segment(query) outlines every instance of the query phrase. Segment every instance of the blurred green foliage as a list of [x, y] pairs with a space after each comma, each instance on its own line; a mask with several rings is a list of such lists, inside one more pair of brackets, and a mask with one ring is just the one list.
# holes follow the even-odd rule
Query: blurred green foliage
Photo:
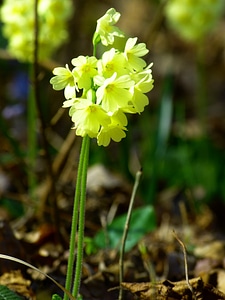
[[[148, 206], [144, 206], [139, 208], [134, 209], [132, 213], [128, 234], [126, 241], [125, 247], [125, 251], [131, 250], [139, 241], [142, 238], [149, 232], [155, 229], [156, 223], [155, 215], [154, 211], [153, 206], [149, 205]], [[97, 233], [93, 239], [86, 239], [86, 253], [88, 254], [95, 251], [99, 248], [106, 249], [119, 249], [127, 216], [127, 214], [122, 214], [124, 215], [119, 216], [113, 220], [111, 224], [107, 225], [107, 227], [101, 230]]]

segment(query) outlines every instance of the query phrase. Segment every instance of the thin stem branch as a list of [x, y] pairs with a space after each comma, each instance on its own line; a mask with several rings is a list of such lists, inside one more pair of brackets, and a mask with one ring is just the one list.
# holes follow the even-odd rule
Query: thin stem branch
[[122, 238], [120, 251], [119, 266], [119, 277], [120, 285], [119, 296], [119, 300], [122, 300], [123, 294], [123, 290], [121, 284], [123, 281], [124, 266], [123, 261], [124, 263], [124, 257], [126, 240], [128, 233], [130, 222], [132, 214], [133, 207], [135, 198], [140, 181], [141, 175], [142, 175], [142, 171], [140, 169], [136, 174], [135, 178], [135, 182], [133, 188], [131, 197], [128, 210], [127, 216], [125, 224]]

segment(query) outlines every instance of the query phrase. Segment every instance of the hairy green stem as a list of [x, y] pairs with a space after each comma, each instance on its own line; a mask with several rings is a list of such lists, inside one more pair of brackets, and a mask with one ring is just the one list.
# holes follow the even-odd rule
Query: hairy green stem
[[[76, 240], [77, 227], [78, 223], [79, 205], [81, 205], [80, 201], [82, 200], [81, 195], [85, 194], [86, 189], [86, 188], [86, 182], [84, 187], [85, 189], [84, 191], [82, 191], [83, 187], [84, 173], [86, 174], [88, 170], [84, 170], [85, 168], [87, 169], [88, 151], [87, 151], [89, 147], [88, 137], [84, 137], [82, 141], [82, 143], [79, 161], [77, 175], [76, 186], [74, 198], [74, 202], [71, 229], [70, 239], [69, 254], [67, 271], [65, 287], [67, 291], [71, 291], [73, 277], [74, 265], [75, 256]], [[69, 299], [67, 294], [64, 294], [64, 300], [68, 300]], [[80, 283], [80, 280], [78, 277], [78, 278]], [[79, 236], [78, 238], [79, 241]], [[78, 251], [77, 254], [78, 256]], [[77, 261], [78, 263], [78, 258]], [[79, 231], [78, 234], [79, 235]]]
[[80, 285], [82, 269], [83, 257], [83, 243], [84, 237], [85, 219], [85, 215], [86, 193], [87, 171], [88, 167], [89, 155], [90, 139], [87, 135], [83, 138], [84, 140], [84, 152], [82, 172], [81, 179], [81, 186], [80, 201], [79, 220], [78, 233], [77, 254], [76, 265], [75, 278], [72, 295], [76, 298], [78, 297]]

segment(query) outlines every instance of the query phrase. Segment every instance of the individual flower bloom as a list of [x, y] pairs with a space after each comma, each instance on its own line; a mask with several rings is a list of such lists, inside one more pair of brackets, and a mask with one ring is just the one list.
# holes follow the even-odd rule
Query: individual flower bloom
[[118, 27], [114, 26], [118, 21], [120, 17], [120, 13], [117, 12], [114, 8], [110, 8], [105, 14], [104, 16], [97, 20], [97, 24], [95, 33], [93, 39], [93, 44], [96, 45], [101, 39], [102, 44], [106, 46], [114, 43], [114, 37], [116, 36], [120, 37], [124, 37], [124, 34]]
[[91, 138], [96, 137], [99, 131], [101, 126], [106, 126], [110, 122], [110, 118], [101, 106], [94, 104], [91, 100], [87, 99], [77, 98], [73, 105], [72, 104], [72, 109], [70, 112], [72, 121], [75, 123], [76, 133], [81, 136], [89, 135]]
[[116, 142], [120, 142], [122, 138], [124, 138], [126, 137], [126, 133], [125, 132], [126, 128], [125, 127], [121, 127], [115, 124], [112, 124], [106, 127], [102, 127], [98, 135], [97, 136], [97, 142], [99, 146], [103, 146], [107, 147], [109, 144], [111, 139]]
[[74, 75], [70, 70], [67, 64], [66, 63], [66, 68], [62, 67], [58, 67], [54, 68], [53, 73], [55, 76], [50, 79], [50, 83], [53, 85], [53, 89], [57, 90], [61, 90], [65, 88], [67, 85], [74, 86], [75, 88], [76, 84], [74, 79]]
[[84, 89], [89, 90], [92, 86], [92, 81], [93, 77], [97, 74], [97, 68], [96, 70], [97, 64], [97, 58], [93, 56], [89, 57], [89, 56], [80, 56], [71, 60], [72, 63], [75, 67], [73, 71], [74, 71], [77, 73], [78, 77], [77, 82], [78, 82], [78, 86], [80, 89]]
[[126, 61], [123, 54], [120, 52], [116, 51], [116, 49], [115, 48], [111, 48], [110, 50], [103, 53], [102, 58], [102, 59], [98, 61], [97, 65], [99, 74], [100, 74], [105, 77], [111, 77], [116, 71], [117, 75], [118, 76], [119, 76], [127, 74], [127, 70], [125, 69], [125, 65]]
[[151, 68], [153, 64], [152, 63], [143, 70], [143, 71], [135, 73], [132, 74], [131, 77], [135, 82], [135, 87], [141, 91], [141, 92], [146, 93], [152, 90], [154, 81], [152, 76], [152, 72]]
[[127, 125], [127, 119], [125, 115], [121, 110], [117, 110], [116, 112], [111, 115], [111, 123], [106, 126], [102, 126], [100, 131], [98, 135], [97, 136], [97, 142], [99, 146], [105, 146], [105, 147], [109, 145], [111, 139], [116, 142], [120, 142], [122, 138], [124, 138], [126, 135], [125, 131], [127, 130], [125, 126]]
[[95, 76], [94, 81], [99, 87], [96, 92], [97, 100], [97, 104], [101, 104], [103, 108], [104, 109], [109, 112], [114, 112], [118, 110], [118, 108], [121, 108], [126, 107], [132, 96], [132, 95], [129, 90], [129, 89], [133, 84], [134, 86], [134, 81], [131, 79], [129, 75], [124, 75], [119, 77], [118, 78], [116, 73], [114, 73], [111, 77], [106, 79], [103, 77], [99, 76]]
[[127, 107], [126, 112], [133, 113], [139, 113], [139, 114], [144, 111], [144, 107], [148, 105], [149, 104], [149, 100], [148, 97], [137, 88], [134, 86], [132, 87], [131, 88], [131, 92], [133, 95], [131, 102], [129, 107]]
[[148, 97], [144, 94], [152, 90], [154, 81], [152, 77], [152, 72], [151, 68], [152, 64], [150, 64], [146, 69], [141, 72], [131, 74], [131, 78], [135, 81], [135, 85], [134, 85], [130, 88], [130, 92], [131, 92], [133, 96], [129, 104], [130, 104], [128, 108], [124, 111], [131, 113], [139, 113], [139, 114], [143, 111], [145, 106], [148, 105], [149, 101]]
[[138, 71], [142, 70], [146, 65], [146, 63], [141, 57], [147, 54], [150, 51], [146, 48], [146, 44], [144, 43], [140, 43], [136, 45], [137, 39], [137, 37], [133, 38], [129, 38], [126, 43], [124, 51], [124, 55], [127, 61], [127, 62], [131, 69]]

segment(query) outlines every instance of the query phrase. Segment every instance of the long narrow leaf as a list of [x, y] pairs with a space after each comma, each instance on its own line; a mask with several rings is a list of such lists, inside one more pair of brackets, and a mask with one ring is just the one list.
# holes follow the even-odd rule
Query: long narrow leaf
[[[68, 295], [71, 300], [76, 300], [64, 287], [51, 277], [34, 266], [24, 261], [14, 257], [8, 255], [2, 254], [0, 254], [0, 258], [16, 262], [20, 264], [22, 264], [30, 268], [31, 268], [36, 271], [43, 275], [49, 279], [56, 285], [65, 293]], [[4, 297], [3, 299], [5, 300]], [[12, 300], [11, 298], [10, 300]], [[1, 297], [0, 299], [1, 300]]]

